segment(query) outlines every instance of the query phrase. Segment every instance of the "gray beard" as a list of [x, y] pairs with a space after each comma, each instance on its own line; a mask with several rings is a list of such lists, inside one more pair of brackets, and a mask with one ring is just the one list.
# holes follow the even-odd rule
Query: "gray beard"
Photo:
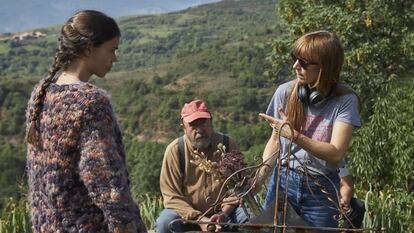
[[211, 143], [211, 139], [206, 137], [205, 138], [197, 139], [193, 142], [192, 141], [192, 146], [197, 149], [200, 150], [201, 150], [205, 149], [209, 147]]

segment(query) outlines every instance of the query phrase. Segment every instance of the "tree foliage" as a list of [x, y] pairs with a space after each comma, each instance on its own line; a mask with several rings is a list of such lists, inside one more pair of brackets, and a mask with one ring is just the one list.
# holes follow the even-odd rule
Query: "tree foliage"
[[373, 114], [369, 117], [369, 121], [357, 132], [350, 154], [349, 159], [350, 166], [358, 181], [366, 186], [371, 185], [378, 188], [388, 185], [395, 187], [404, 188], [409, 180], [414, 178], [414, 146], [412, 142], [414, 141], [414, 109], [412, 104], [414, 101], [414, 83], [405, 81], [406, 82], [394, 82], [386, 86], [386, 96], [376, 98], [373, 108]]
[[137, 196], [146, 193], [157, 194], [158, 196], [160, 192], [159, 187], [159, 177], [161, 165], [163, 158], [166, 145], [161, 143], [149, 142], [145, 143], [133, 142], [128, 148], [128, 163], [130, 174], [130, 178], [132, 182], [132, 192]]
[[[347, 58], [343, 76], [360, 94], [365, 106], [363, 128], [356, 132], [353, 144], [348, 156], [351, 170], [356, 177], [362, 195], [368, 191], [367, 183], [374, 188], [374, 201], [370, 201], [373, 219], [383, 215], [403, 214], [404, 222], [411, 210], [404, 206], [411, 202], [411, 196], [399, 202], [403, 191], [394, 192], [395, 187], [401, 188], [412, 174], [413, 149], [411, 145], [413, 132], [412, 109], [413, 93], [408, 84], [412, 78], [406, 73], [413, 65], [414, 50], [413, 17], [413, 1], [359, 0], [332, 1], [328, 0], [282, 0], [278, 6], [279, 14], [285, 21], [284, 31], [280, 29], [278, 20], [273, 15], [274, 0], [242, 0], [238, 1], [224, 1], [173, 13], [122, 19], [119, 24], [123, 35], [119, 51], [119, 60], [106, 80], [91, 81], [111, 92], [113, 104], [124, 134], [132, 191], [135, 197], [140, 197], [144, 193], [159, 193], [159, 172], [166, 145], [182, 133], [179, 124], [180, 109], [183, 104], [195, 98], [205, 99], [213, 114], [213, 122], [216, 130], [227, 134], [238, 142], [249, 164], [258, 164], [271, 129], [263, 122], [259, 122], [257, 114], [265, 110], [279, 79], [269, 80], [266, 74], [270, 66], [264, 57], [271, 51], [272, 73], [286, 73], [291, 43], [305, 32], [322, 29], [335, 31], [344, 43]], [[46, 73], [56, 46], [56, 30], [52, 29], [46, 38], [20, 43], [0, 41], [0, 75], [14, 76], [20, 74], [37, 76], [32, 78], [14, 77], [0, 77], [0, 168], [1, 197], [13, 196], [19, 198], [19, 182], [24, 173], [24, 114], [26, 103], [35, 82]], [[159, 198], [154, 205], [151, 198], [145, 203], [149, 208], [148, 213], [158, 212], [160, 205]], [[375, 198], [380, 189], [385, 187], [390, 198]], [[375, 207], [391, 208], [385, 202], [394, 203], [395, 211], [384, 211]], [[393, 232], [404, 232], [408, 225], [398, 223], [404, 230], [398, 229]], [[271, 48], [267, 42], [271, 38], [276, 38]], [[403, 76], [408, 82], [399, 82]], [[152, 223], [153, 215], [146, 219]]]
[[299, 37], [305, 33], [318, 30], [326, 30], [334, 32], [339, 36], [344, 46], [346, 59], [342, 79], [350, 83], [358, 92], [364, 104], [364, 116], [369, 116], [372, 105], [377, 96], [383, 94], [385, 85], [394, 74], [398, 77], [414, 67], [414, 34], [413, 30], [414, 24], [414, 2], [409, 0], [344, 0], [340, 1], [322, 0], [308, 0], [304, 1], [292, 0], [281, 0], [278, 9], [280, 16], [284, 20], [287, 32], [286, 37], [277, 39], [273, 42], [273, 54], [270, 58], [273, 62], [276, 71], [280, 70], [289, 60], [288, 56], [293, 42]]
[[[196, 98], [204, 99], [212, 110], [216, 130], [229, 134], [247, 150], [255, 143], [260, 143], [261, 136], [253, 139], [253, 130], [257, 136], [257, 130], [249, 129], [245, 123], [257, 123], [257, 113], [264, 111], [272, 90], [264, 73], [267, 66], [265, 58], [269, 46], [265, 42], [275, 34], [273, 8], [274, 4], [273, 0], [264, 0], [256, 1], [245, 0], [241, 1], [225, 1], [189, 9], [174, 13], [124, 18], [119, 21], [122, 34], [118, 55], [119, 60], [104, 80], [92, 78], [92, 82], [111, 93], [114, 108], [125, 136], [127, 155], [130, 162], [131, 182], [135, 193], [158, 192], [159, 169], [166, 145], [182, 133], [179, 126], [180, 110], [184, 103]], [[24, 141], [26, 104], [35, 83], [46, 73], [57, 45], [57, 27], [46, 30], [47, 36], [37, 39], [15, 42], [8, 40], [0, 40], [0, 152], [0, 156], [7, 169], [3, 170], [0, 175], [16, 171], [10, 178], [2, 179], [1, 199], [18, 193], [16, 179], [21, 177], [24, 171], [25, 146]], [[30, 78], [24, 77], [20, 74], [30, 75]]]
[[412, 220], [412, 204], [407, 206], [407, 202], [412, 202], [412, 194], [403, 199], [406, 182], [413, 179], [413, 168], [414, 151], [413, 140], [414, 124], [412, 118], [414, 112], [412, 105], [414, 95], [412, 77], [412, 67], [414, 67], [414, 14], [414, 2], [407, 0], [345, 0], [341, 1], [321, 0], [281, 0], [277, 12], [284, 21], [286, 36], [274, 40], [272, 44], [272, 53], [269, 58], [273, 66], [272, 75], [278, 74], [287, 64], [291, 64], [289, 55], [293, 42], [299, 37], [308, 32], [319, 30], [326, 30], [334, 32], [338, 35], [344, 46], [345, 52], [345, 62], [341, 78], [355, 88], [361, 98], [362, 107], [363, 125], [354, 135], [353, 142], [347, 157], [351, 173], [355, 178], [360, 192], [371, 196], [366, 203], [370, 208], [367, 213], [365, 221], [365, 226], [377, 228], [386, 227], [388, 232], [411, 232], [414, 227]]
[[0, 79], [0, 164], [0, 210], [8, 197], [18, 198], [21, 196], [20, 191], [20, 185], [24, 186], [26, 180], [24, 176], [25, 162], [25, 157], [24, 153], [25, 149], [25, 144], [23, 144], [25, 128], [25, 110], [26, 104], [31, 92], [29, 91], [32, 89], [35, 82], [21, 77], [14, 77], [4, 78]]
[[[356, 1], [352, 0], [342, 1], [315, 0], [311, 1], [293, 1], [281, 0], [278, 10], [279, 14], [284, 20], [288, 33], [286, 37], [274, 40], [273, 45], [273, 53], [270, 58], [273, 63], [274, 68], [281, 69], [285, 66], [292, 43], [300, 36], [308, 32], [318, 30], [328, 30], [336, 33], [344, 44], [346, 60], [342, 77], [358, 91], [363, 103], [367, 107], [363, 113], [364, 127], [356, 133], [353, 146], [348, 156], [355, 175], [361, 182], [373, 184], [378, 187], [382, 187], [386, 184], [400, 186], [413, 176], [413, 166], [409, 162], [413, 157], [413, 148], [411, 144], [414, 127], [410, 119], [413, 112], [411, 103], [413, 94], [411, 85], [412, 81], [410, 70], [414, 65], [413, 55], [414, 45], [413, 35], [414, 17], [411, 13], [414, 9], [414, 2], [401, 0], [389, 1], [382, 0], [364, 1]], [[386, 178], [377, 176], [383, 173]]]

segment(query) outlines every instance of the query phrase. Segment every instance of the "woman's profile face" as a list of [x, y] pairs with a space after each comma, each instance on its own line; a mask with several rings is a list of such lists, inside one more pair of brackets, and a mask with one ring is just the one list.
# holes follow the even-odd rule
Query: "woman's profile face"
[[294, 62], [293, 67], [295, 71], [296, 77], [298, 82], [303, 85], [305, 84], [312, 85], [316, 82], [319, 75], [320, 69], [320, 65], [317, 64], [317, 62], [311, 61], [305, 60], [307, 59], [298, 58], [294, 58]]
[[104, 77], [110, 70], [112, 66], [113, 62], [117, 61], [116, 53], [115, 53], [118, 48], [120, 37], [117, 37], [105, 42], [101, 45], [97, 47], [92, 47], [86, 60], [87, 68], [91, 74], [95, 74], [99, 77]]

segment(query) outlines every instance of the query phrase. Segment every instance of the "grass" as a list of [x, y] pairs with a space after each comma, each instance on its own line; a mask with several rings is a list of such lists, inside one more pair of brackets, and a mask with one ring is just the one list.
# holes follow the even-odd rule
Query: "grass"
[[148, 230], [149, 229], [154, 229], [155, 225], [156, 218], [158, 217], [160, 213], [163, 209], [163, 202], [161, 197], [154, 196], [148, 195], [150, 194], [146, 194], [139, 198], [139, 204], [141, 215], [145, 224]]
[[407, 194], [406, 190], [392, 190], [386, 187], [384, 190], [378, 191], [369, 190], [365, 195], [365, 203], [366, 211], [363, 224], [364, 227], [376, 229], [384, 229], [387, 233], [396, 232], [414, 232], [414, 194]]
[[[407, 194], [405, 190], [393, 190], [387, 188], [381, 191], [375, 191], [371, 190], [367, 191], [359, 190], [359, 196], [365, 196], [366, 212], [363, 224], [364, 227], [371, 228], [378, 230], [383, 229], [388, 233], [414, 232], [414, 222], [411, 220], [414, 219], [414, 194]], [[0, 217], [0, 233], [23, 233], [30, 232], [31, 227], [29, 213], [29, 207], [25, 198], [18, 200], [10, 198]], [[148, 229], [154, 229], [155, 222], [163, 208], [162, 197], [146, 194], [141, 196], [137, 197], [141, 213], [142, 218]], [[263, 202], [262, 198], [259, 202]]]
[[20, 201], [10, 198], [0, 217], [0, 233], [26, 233], [31, 232], [31, 227], [29, 213], [29, 208], [28, 204], [25, 199], [21, 199]]

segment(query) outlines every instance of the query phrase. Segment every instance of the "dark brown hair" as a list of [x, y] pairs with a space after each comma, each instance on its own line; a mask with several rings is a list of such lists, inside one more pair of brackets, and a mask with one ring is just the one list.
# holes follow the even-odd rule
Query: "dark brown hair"
[[121, 35], [119, 28], [114, 19], [101, 12], [92, 10], [85, 10], [78, 12], [70, 18], [68, 20], [62, 27], [59, 39], [59, 44], [54, 59], [53, 63], [50, 68], [47, 77], [40, 81], [37, 91], [33, 96], [34, 108], [28, 115], [28, 124], [26, 136], [28, 143], [34, 144], [38, 142], [40, 137], [39, 136], [38, 119], [40, 114], [47, 87], [57, 79], [56, 75], [59, 71], [67, 69], [68, 66], [87, 49], [92, 46], [97, 47], [110, 40]]

